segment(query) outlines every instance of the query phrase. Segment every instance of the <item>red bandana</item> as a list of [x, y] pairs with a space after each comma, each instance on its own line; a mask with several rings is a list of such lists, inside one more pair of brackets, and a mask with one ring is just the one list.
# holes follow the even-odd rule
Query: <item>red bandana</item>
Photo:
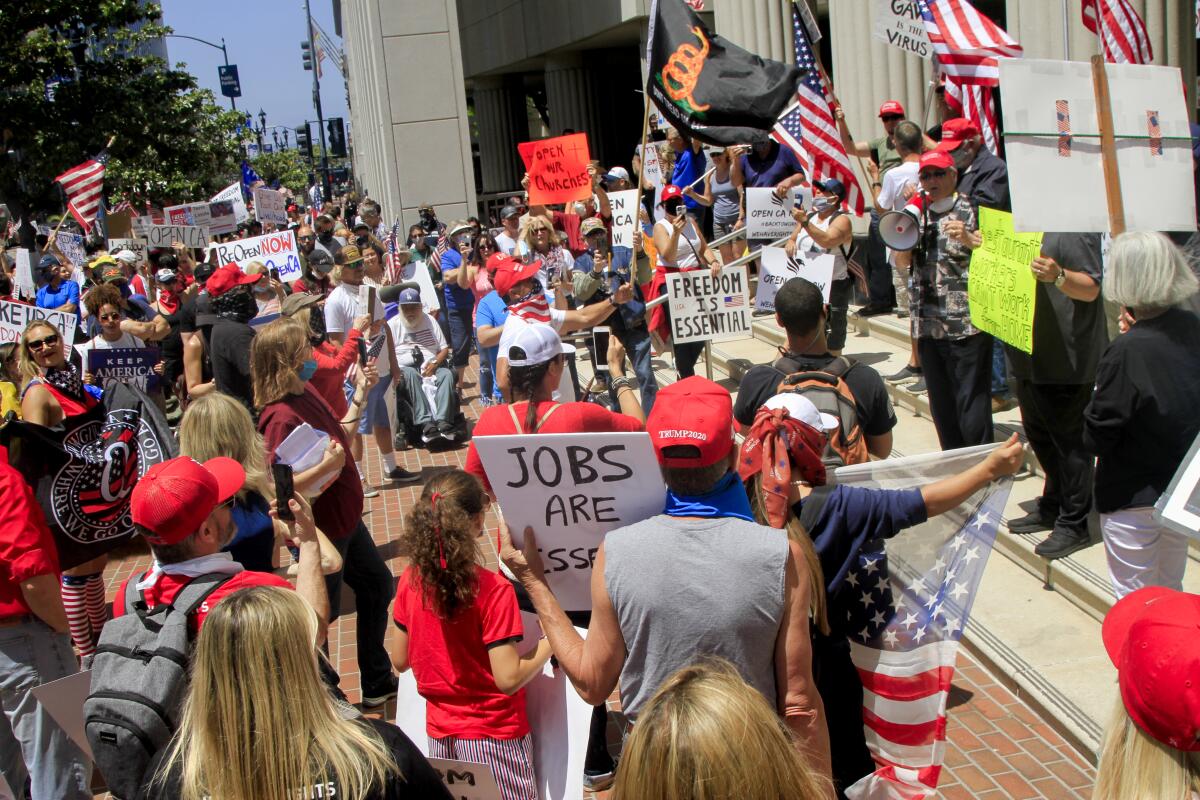
[[761, 474], [763, 493], [762, 501], [769, 525], [781, 529], [785, 527], [789, 513], [789, 489], [795, 470], [797, 478], [812, 486], [824, 485], [826, 481], [826, 469], [821, 457], [824, 447], [824, 436], [819, 430], [790, 417], [786, 409], [769, 409], [764, 406], [759, 408], [750, 431], [743, 444], [739, 458], [739, 476], [745, 481], [755, 474]]

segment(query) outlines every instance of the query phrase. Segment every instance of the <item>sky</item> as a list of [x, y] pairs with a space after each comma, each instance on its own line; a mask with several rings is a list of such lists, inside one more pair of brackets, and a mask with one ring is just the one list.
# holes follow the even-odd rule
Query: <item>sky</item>
[[[224, 36], [230, 64], [237, 64], [242, 94], [236, 101], [238, 110], [252, 113], [257, 128], [259, 109], [265, 111], [267, 126], [282, 125], [292, 128], [317, 117], [312, 101], [312, 73], [303, 69], [300, 44], [306, 37], [304, 0], [160, 0], [165, 23], [177, 33], [204, 39], [219, 45]], [[217, 68], [224, 63], [221, 50], [186, 39], [170, 38], [166, 40], [169, 61], [194, 75], [200, 87], [210, 89], [223, 107], [229, 108], [229, 99], [221, 95]], [[325, 118], [342, 117], [349, 123], [344, 80], [329, 58], [324, 59], [321, 81], [322, 110]], [[336, 44], [342, 41], [334, 32], [332, 0], [310, 0], [313, 19]], [[318, 136], [314, 124], [312, 134], [315, 142]]]

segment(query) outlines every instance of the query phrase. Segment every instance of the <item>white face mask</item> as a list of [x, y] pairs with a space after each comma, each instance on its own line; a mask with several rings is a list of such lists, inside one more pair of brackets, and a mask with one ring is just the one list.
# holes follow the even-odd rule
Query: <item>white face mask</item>
[[954, 205], [956, 198], [956, 194], [953, 194], [948, 197], [942, 199], [931, 203], [929, 208], [935, 213], [944, 213], [950, 210]]
[[837, 202], [835, 198], [821, 196], [813, 199], [813, 207], [815, 211], [822, 212], [835, 207]]

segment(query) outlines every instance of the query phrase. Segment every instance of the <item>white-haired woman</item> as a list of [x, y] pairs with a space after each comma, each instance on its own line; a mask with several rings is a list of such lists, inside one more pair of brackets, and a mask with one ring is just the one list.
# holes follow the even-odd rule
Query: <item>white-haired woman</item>
[[1114, 240], [1103, 282], [1104, 296], [1121, 306], [1134, 325], [1107, 347], [1097, 370], [1095, 395], [1085, 411], [1084, 445], [1098, 457], [1094, 493], [1115, 592], [1119, 598], [1144, 586], [1164, 586], [1180, 590], [1187, 559], [1187, 539], [1155, 522], [1154, 505], [1171, 480], [1200, 429], [1200, 317], [1178, 305], [1196, 293], [1200, 285], [1177, 247], [1159, 233], [1129, 232]]

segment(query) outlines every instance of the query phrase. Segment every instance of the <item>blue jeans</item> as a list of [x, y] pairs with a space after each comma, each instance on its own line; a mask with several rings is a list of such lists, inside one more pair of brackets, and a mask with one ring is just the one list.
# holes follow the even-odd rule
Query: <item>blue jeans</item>
[[[651, 339], [646, 328], [641, 327], [633, 329], [626, 329], [617, 336], [625, 348], [638, 380], [643, 411], [648, 416], [655, 401], [658, 390], [658, 386], [652, 364]], [[612, 399], [614, 408], [620, 408], [615, 396]], [[601, 353], [598, 358], [604, 358]]]
[[452, 308], [447, 310], [447, 320], [450, 334], [449, 339], [452, 350], [451, 365], [456, 368], [468, 366], [473, 335], [473, 308], [466, 308]]
[[23, 624], [0, 629], [0, 701], [3, 705], [4, 717], [0, 725], [0, 771], [18, 799], [23, 798], [26, 778], [30, 780], [32, 798], [90, 799], [91, 763], [35, 698], [31, 691], [33, 687], [77, 673], [78, 668], [69, 635], [56, 633], [40, 621], [32, 620]]
[[999, 397], [1003, 397], [1009, 395], [1009, 389], [1007, 381], [1004, 346], [999, 339], [994, 339], [992, 353], [991, 386], [991, 395]]
[[495, 391], [494, 375], [492, 370], [491, 361], [485, 348], [479, 344], [476, 336], [476, 350], [479, 355], [479, 365], [478, 372], [479, 394], [480, 399], [485, 399], [492, 398]]

